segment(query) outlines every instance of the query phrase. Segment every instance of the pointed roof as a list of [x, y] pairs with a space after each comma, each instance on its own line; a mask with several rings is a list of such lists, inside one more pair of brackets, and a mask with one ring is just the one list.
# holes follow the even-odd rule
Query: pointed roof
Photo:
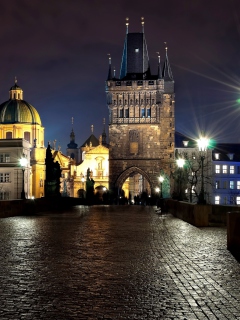
[[88, 146], [92, 145], [90, 146], [95, 147], [99, 145], [99, 140], [93, 135], [95, 134], [91, 134], [89, 138], [85, 141], [81, 147], [85, 147], [87, 143]]
[[150, 72], [149, 61], [147, 46], [144, 31], [144, 22], [142, 17], [142, 33], [128, 33], [128, 24], [129, 26], [128, 19], [126, 24], [127, 28], [127, 32], [125, 38], [122, 60], [120, 74], [120, 80], [126, 77], [133, 78], [129, 75], [134, 74], [142, 74]]
[[161, 65], [160, 56], [159, 52], [157, 52], [158, 56], [158, 79], [161, 79], [162, 77]]
[[78, 144], [75, 143], [75, 136], [73, 128], [72, 129], [72, 130], [70, 134], [70, 142], [71, 143], [67, 144], [68, 149], [77, 149], [78, 145]]
[[109, 58], [109, 65], [108, 76], [107, 80], [111, 80], [112, 79], [112, 75], [111, 62], [111, 56], [112, 55], [108, 54]]
[[168, 48], [166, 46], [165, 51], [166, 49], [166, 55], [163, 67], [162, 76], [163, 79], [164, 77], [164, 80], [168, 80], [172, 81], [173, 79], [173, 77], [169, 61], [167, 52]]

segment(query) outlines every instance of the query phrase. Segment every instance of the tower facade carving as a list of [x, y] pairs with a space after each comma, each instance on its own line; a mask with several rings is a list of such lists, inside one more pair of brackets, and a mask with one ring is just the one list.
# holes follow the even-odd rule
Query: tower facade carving
[[173, 166], [174, 150], [175, 122], [175, 100], [174, 83], [166, 46], [165, 59], [161, 69], [160, 57], [158, 54], [158, 70], [155, 74], [151, 74], [147, 47], [144, 30], [144, 21], [142, 18], [142, 32], [138, 33], [128, 33], [129, 20], [126, 21], [127, 30], [124, 45], [120, 74], [118, 78], [116, 76], [116, 71], [112, 70], [111, 61], [111, 57], [109, 57], [109, 70], [105, 88], [106, 88], [106, 96], [109, 113], [109, 183], [110, 189], [116, 188], [120, 189], [127, 178], [135, 173], [140, 174], [149, 184], [152, 192], [154, 192], [155, 187], [159, 186], [159, 175], [163, 173], [168, 180]]

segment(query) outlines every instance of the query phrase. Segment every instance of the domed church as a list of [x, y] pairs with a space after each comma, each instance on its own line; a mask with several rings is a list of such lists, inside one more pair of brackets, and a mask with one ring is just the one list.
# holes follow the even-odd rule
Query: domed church
[[[46, 149], [44, 146], [44, 131], [39, 114], [33, 106], [23, 99], [23, 90], [18, 86], [16, 78], [15, 83], [10, 89], [9, 94], [9, 99], [0, 105], [0, 200], [14, 199], [36, 197], [40, 197], [44, 195], [45, 163]], [[26, 164], [24, 167], [20, 165], [20, 158], [27, 158]]]

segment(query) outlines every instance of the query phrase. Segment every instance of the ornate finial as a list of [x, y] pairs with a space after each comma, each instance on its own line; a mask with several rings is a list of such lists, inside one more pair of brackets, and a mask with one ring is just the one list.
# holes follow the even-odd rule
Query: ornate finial
[[72, 126], [74, 121], [74, 120], [73, 116], [71, 119], [72, 121]]
[[130, 18], [126, 17], [126, 33], [128, 33], [129, 19]]
[[92, 124], [91, 127], [91, 132], [93, 133], [94, 126]]
[[109, 56], [109, 64], [111, 64], [111, 54], [110, 53], [106, 54]]
[[158, 52], [156, 52], [158, 56], [158, 62], [160, 65], [160, 53]]
[[166, 53], [168, 49], [167, 45], [167, 42], [165, 42], [163, 43], [167, 46], [165, 47]]
[[144, 33], [144, 17], [141, 17], [142, 32], [143, 31]]
[[105, 126], [105, 118], [103, 118], [103, 123]]
[[114, 78], [116, 77], [116, 71], [115, 66], [113, 70]]
[[15, 84], [17, 84], [17, 76], [15, 76]]

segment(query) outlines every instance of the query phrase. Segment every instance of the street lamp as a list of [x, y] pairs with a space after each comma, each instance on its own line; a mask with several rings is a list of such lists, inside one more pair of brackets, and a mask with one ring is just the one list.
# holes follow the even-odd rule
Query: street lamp
[[206, 204], [206, 201], [204, 197], [204, 170], [203, 172], [204, 164], [205, 154], [209, 143], [209, 139], [203, 136], [201, 136], [197, 141], [198, 146], [200, 154], [201, 164], [201, 189], [199, 194], [198, 203], [199, 204]]
[[176, 161], [179, 168], [180, 168], [180, 172], [179, 187], [179, 199], [180, 201], [183, 200], [182, 197], [182, 173], [183, 167], [185, 163], [185, 159], [181, 158], [178, 158]]
[[160, 190], [161, 194], [160, 192], [160, 198], [163, 198], [162, 189], [162, 184], [164, 180], [164, 177], [162, 176], [159, 177], [160, 185]]
[[21, 199], [26, 199], [26, 197], [24, 187], [24, 177], [25, 169], [27, 165], [28, 161], [26, 157], [23, 155], [21, 159], [20, 157], [19, 163], [20, 161], [20, 165], [22, 169], [22, 184]]

